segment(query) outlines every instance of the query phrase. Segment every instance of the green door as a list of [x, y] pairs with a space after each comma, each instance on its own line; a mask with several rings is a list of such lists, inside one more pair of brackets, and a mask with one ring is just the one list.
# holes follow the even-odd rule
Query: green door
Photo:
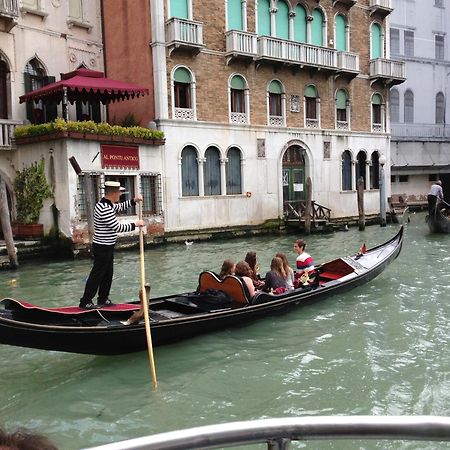
[[305, 189], [305, 169], [304, 164], [303, 149], [296, 145], [289, 148], [285, 153], [283, 157], [282, 170], [283, 192], [283, 201], [285, 205], [288, 202], [293, 202], [305, 200], [306, 196]]
[[377, 24], [373, 24], [371, 30], [371, 59], [380, 58], [382, 57], [381, 48], [381, 29], [379, 25]]
[[170, 3], [170, 9], [171, 17], [174, 17], [183, 19], [187, 19], [189, 18], [188, 13], [188, 5], [187, 0], [171, 0]]

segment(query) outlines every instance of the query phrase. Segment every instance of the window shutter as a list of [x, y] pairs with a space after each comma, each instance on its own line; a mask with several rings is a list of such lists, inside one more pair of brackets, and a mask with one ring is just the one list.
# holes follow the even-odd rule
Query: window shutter
[[336, 98], [336, 108], [339, 109], [346, 109], [347, 103], [347, 96], [345, 91], [341, 89], [337, 91]]
[[[45, 121], [49, 122], [54, 120], [57, 116], [57, 104], [54, 102], [50, 103], [45, 103]], [[43, 79], [43, 86], [54, 83], [55, 81], [55, 77], [53, 76], [44, 76]]]

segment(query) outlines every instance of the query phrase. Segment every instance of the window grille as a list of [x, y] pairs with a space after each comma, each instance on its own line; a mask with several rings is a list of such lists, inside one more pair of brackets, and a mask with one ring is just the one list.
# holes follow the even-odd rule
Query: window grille
[[141, 174], [141, 191], [143, 198], [143, 215], [158, 215], [162, 213], [161, 183], [161, 174], [149, 174]]

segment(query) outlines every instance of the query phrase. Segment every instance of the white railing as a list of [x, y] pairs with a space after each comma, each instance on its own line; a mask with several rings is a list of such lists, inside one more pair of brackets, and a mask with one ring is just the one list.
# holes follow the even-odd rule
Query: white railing
[[244, 124], [248, 123], [247, 114], [248, 113], [244, 113], [232, 112], [231, 113], [230, 117], [231, 123]]
[[378, 58], [370, 60], [370, 77], [380, 77], [400, 79], [406, 79], [406, 72], [405, 63], [402, 61], [398, 61], [382, 58]]
[[234, 54], [246, 55], [253, 56], [257, 56], [257, 35], [252, 33], [245, 32], [236, 30], [231, 30], [226, 33], [226, 52], [229, 54], [233, 53]]
[[0, 119], [0, 147], [12, 148], [12, 142], [11, 140], [14, 135], [14, 130], [18, 125], [22, 125], [24, 122], [19, 121]]
[[[388, 440], [429, 441], [450, 442], [450, 418], [435, 416], [320, 416], [318, 417], [295, 417], [266, 419], [218, 424], [168, 432], [94, 447], [89, 450], [179, 450], [225, 448], [256, 444], [266, 444], [266, 449], [277, 450], [287, 450], [290, 446], [291, 441], [320, 440]], [[339, 447], [354, 447], [354, 445], [341, 445]]]
[[384, 131], [383, 126], [381, 123], [373, 123], [372, 126], [372, 131], [375, 132], [382, 132]]
[[359, 55], [354, 53], [339, 51], [337, 54], [337, 64], [338, 68], [342, 70], [355, 72], [359, 72]]
[[305, 127], [307, 128], [318, 129], [319, 127], [319, 120], [317, 119], [306, 118], [305, 121]]
[[194, 109], [192, 108], [183, 108], [175, 107], [174, 110], [174, 115], [176, 119], [189, 120], [194, 120], [195, 118]]
[[348, 130], [349, 128], [349, 122], [347, 121], [337, 121], [336, 124], [336, 129], [341, 130]]
[[269, 125], [274, 126], [284, 126], [284, 120], [283, 116], [269, 116]]
[[0, 16], [13, 16], [18, 17], [19, 13], [18, 4], [18, 0], [0, 0]]
[[395, 139], [397, 137], [401, 138], [408, 137], [421, 139], [428, 138], [450, 138], [450, 125], [440, 124], [391, 124], [391, 131], [392, 139]]
[[189, 45], [196, 47], [203, 47], [203, 23], [195, 21], [177, 18], [171, 18], [167, 23], [167, 44], [178, 43]]
[[392, 9], [391, 2], [391, 0], [370, 0], [370, 7], [379, 7], [388, 9]]

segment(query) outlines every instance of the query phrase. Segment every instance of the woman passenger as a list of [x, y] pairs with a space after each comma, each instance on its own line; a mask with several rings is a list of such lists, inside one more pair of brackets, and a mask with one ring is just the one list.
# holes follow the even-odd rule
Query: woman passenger
[[246, 254], [245, 261], [249, 266], [252, 272], [250, 278], [252, 279], [254, 287], [257, 289], [261, 288], [264, 284], [264, 282], [260, 280], [259, 265], [257, 259], [256, 252], [252, 251], [251, 251]]
[[278, 257], [274, 257], [271, 262], [271, 270], [266, 273], [265, 282], [263, 289], [266, 292], [270, 292], [279, 288], [284, 288], [286, 291], [288, 288], [288, 284], [286, 278], [286, 274], [283, 267], [283, 263], [282, 259]]
[[278, 252], [275, 256], [280, 258], [282, 260], [284, 272], [286, 273], [286, 281], [290, 290], [294, 289], [294, 273], [293, 269], [289, 266], [289, 263], [287, 257], [284, 253], [280, 252]]
[[248, 289], [250, 297], [253, 297], [255, 294], [255, 290], [252, 279], [250, 277], [252, 271], [250, 267], [247, 262], [243, 261], [236, 263], [235, 270], [235, 275], [242, 278]]
[[222, 279], [226, 276], [230, 275], [234, 275], [235, 268], [235, 264], [232, 260], [228, 259], [226, 259], [225, 261], [224, 259], [222, 266], [219, 276], [220, 279]]

